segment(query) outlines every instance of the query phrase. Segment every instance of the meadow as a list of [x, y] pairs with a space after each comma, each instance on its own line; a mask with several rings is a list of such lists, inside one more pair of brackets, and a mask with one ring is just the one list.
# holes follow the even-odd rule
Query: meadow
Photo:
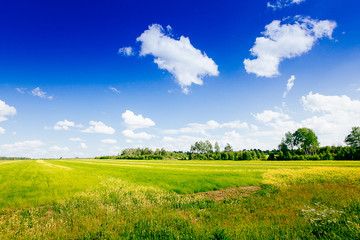
[[56, 160], [40, 160], [0, 161], [0, 239], [245, 239], [360, 239], [360, 162], [350, 161], [206, 161], [146, 160], [72, 159]]

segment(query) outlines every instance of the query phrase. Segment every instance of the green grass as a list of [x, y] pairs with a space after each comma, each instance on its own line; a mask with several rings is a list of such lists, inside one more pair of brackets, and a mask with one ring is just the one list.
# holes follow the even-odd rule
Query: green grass
[[[302, 162], [224, 161], [154, 161], [71, 159], [67, 160], [0, 161], [0, 239], [172, 239], [360, 239], [360, 162], [348, 161], [337, 162], [333, 161]], [[191, 193], [249, 185], [262, 186], [254, 195], [226, 198], [220, 201], [209, 199], [204, 195], [195, 195]]]

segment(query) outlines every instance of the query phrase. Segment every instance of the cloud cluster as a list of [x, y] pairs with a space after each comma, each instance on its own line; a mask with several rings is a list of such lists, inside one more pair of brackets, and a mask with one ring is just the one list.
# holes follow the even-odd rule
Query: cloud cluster
[[111, 127], [104, 124], [103, 122], [99, 121], [90, 121], [89, 124], [90, 126], [86, 129], [82, 130], [82, 132], [87, 133], [97, 133], [110, 134], [110, 135], [115, 133], [115, 129]]
[[137, 115], [135, 115], [132, 111], [128, 110], [126, 110], [122, 115], [122, 117], [124, 121], [125, 126], [129, 129], [133, 130], [141, 128], [146, 128], [150, 127], [155, 126], [155, 123], [149, 118], [144, 118], [141, 114]]
[[198, 123], [189, 123], [187, 127], [182, 128], [178, 129], [165, 130], [164, 132], [166, 133], [173, 134], [187, 133], [200, 134], [207, 135], [207, 130], [213, 130], [222, 128], [243, 129], [248, 129], [249, 127], [247, 123], [245, 122], [235, 121], [223, 123], [221, 124], [214, 120], [210, 120], [205, 123], [206, 124]]
[[130, 56], [134, 55], [134, 53], [132, 47], [122, 47], [124, 48], [120, 48], [118, 51], [118, 55], [119, 54], [126, 56]]
[[[279, 111], [266, 110], [261, 113], [256, 114], [252, 114], [256, 120], [272, 128], [274, 131], [284, 133], [288, 131], [292, 131], [299, 127], [300, 125], [291, 119], [291, 117], [287, 114], [280, 111]], [[278, 135], [274, 133], [273, 133], [268, 134], [271, 135]], [[266, 132], [265, 135], [267, 135]]]
[[273, 8], [274, 10], [277, 9], [289, 6], [293, 4], [299, 4], [305, 2], [305, 0], [276, 0], [276, 1], [272, 3], [270, 2], [267, 3], [267, 7]]
[[[0, 100], [0, 122], [2, 122], [8, 120], [8, 116], [12, 116], [16, 114], [16, 110], [15, 107], [10, 106], [5, 103], [4, 101]], [[4, 134], [5, 133], [5, 129], [1, 127], [0, 128], [0, 134]]]
[[[160, 69], [168, 70], [175, 78], [182, 88], [184, 93], [189, 93], [189, 87], [192, 83], [199, 85], [203, 84], [202, 78], [206, 76], [218, 76], [219, 72], [218, 67], [213, 60], [199, 50], [193, 47], [193, 46], [190, 42], [189, 38], [182, 36], [177, 40], [168, 35], [161, 25], [153, 24], [136, 39], [141, 45], [140, 56], [153, 55], [154, 57], [154, 61]], [[167, 29], [171, 29], [170, 25]]]
[[46, 150], [45, 150], [41, 148], [45, 145], [42, 141], [38, 140], [26, 140], [28, 141], [17, 142], [10, 144], [4, 144], [0, 145], [0, 147], [2, 154], [9, 156], [23, 156], [32, 157], [32, 156], [46, 153]]
[[328, 96], [310, 92], [308, 95], [302, 97], [301, 101], [305, 110], [312, 112], [317, 115], [315, 115], [302, 121], [302, 125], [303, 125], [316, 130], [321, 136], [320, 143], [327, 145], [342, 143], [345, 137], [350, 131], [352, 126], [360, 126], [360, 101], [350, 99], [347, 95], [339, 96]]
[[256, 38], [255, 45], [250, 50], [251, 54], [257, 58], [253, 59], [245, 59], [244, 64], [245, 68], [248, 73], [253, 73], [261, 77], [273, 77], [279, 75], [279, 65], [282, 60], [299, 56], [311, 50], [311, 49], [318, 39], [325, 37], [332, 38], [333, 31], [336, 26], [336, 22], [327, 20], [321, 20], [321, 21], [307, 17], [296, 16], [292, 24], [290, 23], [286, 23], [276, 20], [265, 26], [265, 32], [262, 32], [263, 36]]
[[145, 132], [143, 132], [135, 133], [133, 130], [127, 129], [123, 131], [122, 130], [122, 134], [126, 137], [134, 139], [139, 139], [148, 140], [154, 137], [154, 136], [149, 134]]
[[[52, 100], [53, 98], [53, 96], [48, 96], [46, 92], [40, 89], [40, 87], [37, 87], [31, 91], [32, 95], [35, 96], [46, 99]], [[20, 92], [18, 89], [17, 90]]]
[[125, 136], [129, 138], [136, 139], [142, 139], [147, 140], [153, 138], [154, 136], [149, 134], [145, 132], [135, 133], [134, 130], [139, 129], [155, 126], [155, 122], [149, 118], [144, 118], [141, 114], [137, 115], [135, 115], [132, 111], [128, 110], [126, 110], [122, 115], [123, 120], [125, 125], [127, 129], [126, 129], [121, 133]]
[[283, 94], [283, 98], [285, 98], [290, 91], [294, 85], [295, 77], [293, 74], [290, 78], [291, 79], [288, 79], [285, 92]]
[[71, 121], [69, 121], [65, 119], [64, 121], [59, 121], [55, 124], [53, 129], [56, 130], [68, 130], [72, 127], [75, 127], [75, 123]]
[[8, 120], [7, 116], [12, 116], [16, 114], [16, 110], [15, 107], [10, 106], [5, 103], [4, 101], [0, 100], [0, 122], [2, 122]]

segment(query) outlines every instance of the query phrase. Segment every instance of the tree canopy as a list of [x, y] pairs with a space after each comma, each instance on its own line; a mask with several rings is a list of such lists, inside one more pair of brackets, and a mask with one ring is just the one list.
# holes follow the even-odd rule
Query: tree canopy
[[348, 146], [355, 147], [360, 147], [360, 127], [356, 126], [358, 127], [353, 127], [350, 134], [346, 136], [345, 141], [345, 142]]
[[278, 147], [280, 151], [285, 152], [289, 150], [293, 150], [295, 146], [296, 147], [304, 150], [306, 155], [307, 154], [314, 154], [316, 149], [320, 146], [319, 145], [318, 139], [316, 135], [311, 129], [307, 128], [298, 128], [294, 133], [288, 132], [285, 135]]

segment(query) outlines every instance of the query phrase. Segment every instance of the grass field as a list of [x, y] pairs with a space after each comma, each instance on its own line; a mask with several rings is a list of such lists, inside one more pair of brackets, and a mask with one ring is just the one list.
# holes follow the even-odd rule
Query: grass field
[[[186, 239], [352, 239], [360, 239], [360, 162], [353, 161], [277, 162], [255, 161], [155, 161], [121, 160], [68, 159], [62, 160], [0, 161], [0, 239]], [[203, 192], [218, 190], [208, 195]]]

